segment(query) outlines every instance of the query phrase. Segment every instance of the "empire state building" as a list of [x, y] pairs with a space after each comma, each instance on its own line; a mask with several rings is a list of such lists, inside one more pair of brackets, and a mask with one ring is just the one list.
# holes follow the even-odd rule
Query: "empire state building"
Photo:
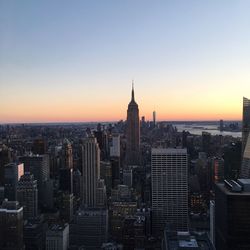
[[127, 165], [139, 165], [140, 163], [140, 130], [139, 111], [138, 106], [136, 102], [135, 103], [134, 92], [134, 88], [132, 85], [132, 93], [131, 100], [128, 106], [127, 113], [127, 128], [126, 135], [127, 139], [126, 156], [126, 161]]

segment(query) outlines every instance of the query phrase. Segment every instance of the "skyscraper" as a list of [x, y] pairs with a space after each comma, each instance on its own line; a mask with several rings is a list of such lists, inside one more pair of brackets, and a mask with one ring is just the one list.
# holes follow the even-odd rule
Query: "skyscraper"
[[250, 135], [249, 137], [250, 129], [250, 99], [243, 97], [243, 111], [242, 130], [242, 156], [241, 173], [240, 173], [242, 178], [250, 178]]
[[241, 177], [244, 178], [250, 178], [250, 136], [248, 136], [247, 142], [245, 146], [245, 149], [243, 155], [241, 167]]
[[152, 214], [153, 232], [157, 233], [162, 232], [167, 224], [170, 224], [174, 230], [185, 231], [188, 229], [188, 177], [187, 179], [188, 164], [187, 149], [163, 148], [152, 148], [151, 157], [151, 168], [152, 190]]
[[65, 168], [72, 169], [73, 167], [73, 159], [72, 146], [69, 140], [65, 138], [63, 142], [62, 153], [62, 167]]
[[7, 200], [15, 201], [16, 199], [16, 192], [17, 184], [19, 180], [24, 173], [24, 164], [10, 163], [6, 165], [5, 164], [4, 173], [4, 186], [5, 198], [9, 199]]
[[127, 129], [126, 133], [127, 137], [126, 159], [126, 163], [129, 165], [139, 165], [140, 163], [140, 130], [139, 111], [138, 106], [136, 102], [135, 103], [134, 92], [134, 88], [132, 85], [132, 93], [131, 100], [128, 106], [127, 113]]
[[24, 210], [24, 219], [26, 219], [35, 218], [38, 214], [38, 196], [37, 181], [35, 180], [34, 179], [33, 175], [29, 173], [25, 173], [20, 179], [18, 182], [17, 187], [17, 199]]
[[156, 111], [153, 111], [153, 125], [155, 128], [156, 124]]
[[23, 237], [23, 207], [20, 207], [18, 202], [16, 201], [7, 201], [7, 200], [2, 203], [2, 207], [0, 207], [0, 249], [3, 250], [24, 250]]
[[95, 207], [97, 204], [97, 184], [98, 180], [100, 177], [100, 151], [96, 138], [92, 137], [90, 137], [85, 139], [83, 143], [82, 160], [82, 183], [83, 191], [82, 189], [83, 199], [83, 204], [89, 207]]
[[243, 111], [242, 128], [242, 152], [244, 153], [245, 148], [247, 141], [248, 135], [249, 137], [250, 127], [250, 99], [243, 97]]
[[229, 181], [224, 181], [224, 183], [216, 183], [215, 186], [215, 242], [217, 250], [225, 250], [246, 249], [250, 249], [250, 179], [239, 179], [236, 181], [233, 180]]

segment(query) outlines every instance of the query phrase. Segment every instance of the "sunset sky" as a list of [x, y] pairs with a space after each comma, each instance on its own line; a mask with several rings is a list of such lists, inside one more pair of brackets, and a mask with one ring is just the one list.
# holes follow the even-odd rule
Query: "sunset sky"
[[152, 111], [156, 111], [158, 120], [229, 120], [242, 119], [242, 96], [250, 97], [250, 0], [243, 0], [152, 0], [75, 0], [71, 1], [57, 0], [36, 1], [32, 0], [0, 0], [0, 123], [20, 122], [114, 121], [126, 118], [127, 105], [130, 100], [132, 78], [135, 84], [135, 97], [140, 109], [140, 116], [145, 116], [147, 120], [152, 118]]

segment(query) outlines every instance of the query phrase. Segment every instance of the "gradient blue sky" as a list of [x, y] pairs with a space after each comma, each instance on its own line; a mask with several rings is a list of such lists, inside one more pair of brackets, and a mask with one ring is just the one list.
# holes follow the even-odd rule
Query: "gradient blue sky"
[[140, 108], [140, 115], [145, 115], [150, 120], [152, 111], [156, 109], [158, 118], [162, 120], [194, 120], [229, 119], [241, 119], [242, 95], [250, 96], [250, 0], [234, 0], [195, 0], [150, 1], [144, 0], [110, 0], [68, 1], [0, 0], [0, 122], [81, 121], [116, 120], [125, 119], [127, 104], [130, 98], [131, 80], [135, 81], [136, 98]]

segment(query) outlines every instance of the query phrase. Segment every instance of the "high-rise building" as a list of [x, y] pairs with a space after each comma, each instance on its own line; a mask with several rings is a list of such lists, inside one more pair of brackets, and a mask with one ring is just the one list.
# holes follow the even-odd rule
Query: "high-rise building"
[[250, 136], [248, 136], [247, 140], [243, 154], [242, 162], [241, 167], [241, 177], [244, 178], [250, 178]]
[[7, 200], [15, 201], [16, 199], [16, 192], [17, 184], [19, 180], [24, 173], [24, 164], [10, 163], [6, 165], [5, 164], [4, 173], [4, 186], [5, 198], [9, 199]]
[[72, 193], [73, 193], [73, 168], [61, 168], [59, 171], [59, 186], [60, 190], [65, 192]]
[[153, 111], [153, 125], [155, 128], [156, 124], [156, 111]]
[[50, 226], [46, 233], [46, 250], [67, 250], [69, 246], [69, 224], [65, 223], [67, 224], [61, 225], [54, 224]]
[[65, 138], [63, 142], [62, 151], [62, 168], [66, 168], [71, 169], [73, 168], [73, 159], [72, 146], [69, 140]]
[[37, 154], [41, 155], [46, 154], [47, 150], [47, 144], [45, 139], [42, 138], [38, 138], [33, 141], [32, 150], [33, 154]]
[[152, 191], [152, 220], [153, 232], [158, 233], [163, 231], [166, 225], [169, 224], [176, 230], [181, 231], [186, 231], [188, 228], [188, 177], [187, 179], [188, 166], [187, 149], [163, 148], [152, 148], [151, 155], [151, 169]]
[[127, 139], [126, 156], [126, 163], [129, 165], [139, 165], [140, 163], [140, 128], [139, 111], [137, 103], [135, 102], [134, 93], [134, 89], [132, 86], [132, 93], [131, 100], [128, 106], [127, 113], [127, 126], [126, 135]]
[[29, 172], [32, 174], [33, 174], [35, 180], [37, 180], [38, 184], [38, 188], [39, 192], [41, 187], [42, 187], [43, 182], [44, 182], [50, 178], [49, 163], [49, 156], [47, 155], [30, 155], [26, 156], [23, 156], [19, 158], [20, 163], [24, 163], [24, 172]]
[[215, 248], [208, 236], [209, 235], [205, 232], [182, 232], [166, 229], [164, 232], [164, 236], [162, 244], [162, 250], [199, 250], [203, 249], [210, 250], [215, 250]]
[[18, 205], [20, 204], [16, 201], [9, 201], [5, 200], [0, 208], [0, 249], [3, 250], [24, 250], [23, 237], [23, 208]]
[[33, 174], [35, 180], [37, 180], [38, 196], [38, 200], [39, 206], [45, 207], [43, 206], [51, 207], [48, 203], [53, 192], [53, 188], [51, 188], [52, 184], [52, 182], [50, 179], [49, 155], [45, 154], [46, 155], [33, 155], [23, 156], [19, 158], [19, 162], [24, 163], [24, 171]]
[[4, 169], [5, 165], [11, 162], [12, 161], [11, 152], [10, 148], [9, 148], [5, 145], [4, 144], [0, 146], [0, 186], [3, 185], [4, 185]]
[[95, 207], [97, 204], [97, 183], [100, 177], [100, 151], [96, 138], [92, 137], [90, 137], [85, 139], [83, 143], [82, 160], [82, 187], [83, 189], [82, 194], [83, 204], [89, 207]]
[[215, 204], [214, 200], [211, 200], [210, 202], [210, 206], [209, 210], [210, 214], [210, 239], [214, 246], [215, 244]]
[[225, 121], [221, 120], [219, 122], [219, 128], [221, 132], [224, 130], [224, 122]]
[[103, 243], [107, 242], [108, 230], [108, 211], [105, 209], [96, 209], [91, 208], [87, 209], [81, 209], [75, 213], [73, 222], [70, 225], [70, 243], [79, 246], [84, 246], [88, 249], [100, 249]]
[[38, 214], [38, 198], [37, 181], [35, 180], [34, 179], [33, 175], [29, 173], [25, 173], [20, 179], [18, 182], [17, 187], [17, 199], [21, 206], [23, 206], [24, 215], [24, 219], [26, 219], [35, 218]]
[[120, 157], [120, 136], [119, 134], [115, 134], [113, 135], [112, 136], [112, 142], [110, 148], [110, 156], [113, 157]]
[[216, 183], [215, 188], [215, 245], [217, 250], [221, 250], [250, 249], [250, 179], [239, 179], [236, 181], [224, 181], [224, 183]]
[[250, 99], [243, 97], [243, 111], [242, 128], [242, 153], [244, 153], [245, 148], [250, 131]]
[[133, 182], [133, 174], [132, 169], [123, 169], [123, 184], [128, 186], [128, 187], [132, 188]]

